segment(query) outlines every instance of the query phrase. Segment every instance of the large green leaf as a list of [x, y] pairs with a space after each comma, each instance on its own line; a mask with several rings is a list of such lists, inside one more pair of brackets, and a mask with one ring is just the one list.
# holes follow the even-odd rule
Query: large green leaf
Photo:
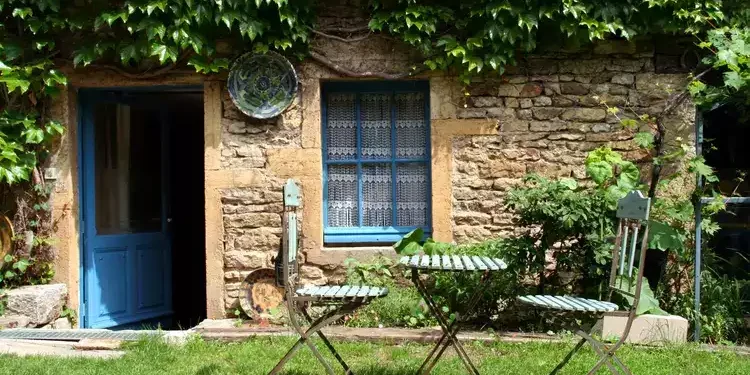
[[619, 164], [620, 169], [617, 184], [622, 188], [628, 190], [632, 190], [637, 188], [640, 182], [640, 171], [634, 163], [628, 161], [624, 161]]
[[[642, 283], [639, 301], [636, 311], [637, 315], [649, 314], [658, 315], [670, 315], [661, 308], [659, 303], [645, 278]], [[622, 275], [615, 280], [615, 291], [627, 301], [631, 307], [634, 303], [634, 298], [636, 287], [635, 280]]]
[[422, 246], [420, 244], [424, 238], [424, 231], [420, 228], [418, 228], [408, 233], [400, 240], [393, 245], [396, 252], [401, 255], [409, 256], [417, 254], [422, 250]]
[[614, 175], [612, 165], [605, 161], [595, 161], [586, 165], [586, 171], [589, 176], [599, 185], [603, 184], [611, 179]]
[[675, 251], [684, 249], [685, 236], [672, 227], [662, 222], [652, 220], [649, 224], [649, 230], [648, 247], [651, 249], [656, 249], [664, 251], [669, 250]]

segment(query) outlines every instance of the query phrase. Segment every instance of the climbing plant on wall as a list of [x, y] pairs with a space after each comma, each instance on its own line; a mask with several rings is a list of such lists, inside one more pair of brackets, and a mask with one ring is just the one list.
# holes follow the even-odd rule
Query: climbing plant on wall
[[[55, 140], [65, 129], [49, 115], [49, 102], [67, 82], [62, 67], [93, 67], [110, 70], [130, 79], [152, 78], [177, 70], [187, 69], [204, 74], [217, 73], [228, 68], [232, 57], [247, 50], [259, 52], [275, 50], [298, 59], [310, 58], [345, 76], [358, 77], [402, 78], [426, 70], [449, 70], [466, 83], [479, 74], [501, 75], [506, 65], [516, 63], [543, 41], [562, 43], [572, 40], [592, 40], [608, 38], [629, 38], [650, 33], [689, 33], [701, 38], [701, 46], [713, 52], [706, 64], [722, 72], [723, 81], [717, 84], [696, 79], [690, 86], [692, 93], [707, 99], [733, 93], [747, 87], [748, 77], [747, 17], [742, 0], [425, 0], [372, 0], [366, 2], [369, 22], [350, 27], [319, 27], [316, 15], [324, 0], [0, 0], [0, 184], [5, 187], [31, 182], [38, 189], [22, 188], [21, 192], [47, 191], [38, 167], [48, 155]], [[359, 72], [334, 63], [310, 42], [312, 38], [325, 38], [345, 43], [360, 41], [377, 34], [387, 36], [415, 49], [420, 57], [407, 72]], [[37, 195], [30, 206], [42, 208], [47, 194]]]

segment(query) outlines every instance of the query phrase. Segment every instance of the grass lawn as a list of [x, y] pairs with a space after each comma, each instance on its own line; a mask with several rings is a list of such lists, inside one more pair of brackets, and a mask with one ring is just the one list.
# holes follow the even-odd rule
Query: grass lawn
[[[24, 357], [0, 356], [0, 374], [18, 375], [69, 374], [165, 375], [178, 374], [202, 375], [219, 374], [266, 374], [294, 341], [287, 338], [258, 338], [241, 344], [221, 344], [195, 339], [183, 347], [169, 346], [155, 342], [142, 342], [129, 346], [125, 356], [116, 360], [61, 359], [45, 357]], [[626, 346], [619, 353], [635, 374], [663, 375], [688, 374], [750, 374], [750, 358], [726, 351], [710, 353], [689, 346], [644, 349]], [[482, 374], [547, 374], [572, 346], [572, 343], [499, 343], [490, 345], [466, 344], [467, 348]], [[393, 346], [364, 343], [339, 343], [339, 350], [358, 375], [389, 375], [414, 374], [430, 346], [413, 344]], [[308, 348], [304, 347], [285, 367], [287, 375], [303, 375], [324, 374], [324, 369], [315, 361]], [[451, 348], [434, 370], [433, 374], [465, 374], [465, 369]], [[587, 348], [563, 370], [561, 374], [584, 374], [596, 359], [592, 351]], [[606, 368], [599, 373], [610, 374]]]

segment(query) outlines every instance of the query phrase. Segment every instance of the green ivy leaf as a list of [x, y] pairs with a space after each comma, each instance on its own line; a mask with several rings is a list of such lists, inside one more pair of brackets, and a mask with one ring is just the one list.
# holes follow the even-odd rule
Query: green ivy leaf
[[654, 140], [654, 136], [652, 133], [648, 132], [640, 132], [635, 135], [634, 140], [637, 145], [642, 148], [649, 149], [653, 148]]
[[178, 58], [178, 52], [176, 47], [174, 46], [156, 43], [153, 43], [151, 49], [151, 56], [158, 56], [159, 62], [163, 64], [170, 60], [174, 63], [176, 63]]
[[30, 8], [26, 7], [24, 8], [17, 8], [12, 11], [12, 15], [19, 18], [24, 19], [33, 15], [33, 10]]
[[735, 71], [724, 72], [724, 82], [725, 86], [730, 87], [736, 90], [741, 89], [745, 84], [745, 80], [741, 77], [739, 73]]
[[3, 74], [0, 78], [0, 82], [5, 83], [8, 89], [8, 92], [12, 92], [18, 89], [22, 94], [28, 91], [31, 84], [29, 80], [22, 77], [14, 73], [9, 74]]

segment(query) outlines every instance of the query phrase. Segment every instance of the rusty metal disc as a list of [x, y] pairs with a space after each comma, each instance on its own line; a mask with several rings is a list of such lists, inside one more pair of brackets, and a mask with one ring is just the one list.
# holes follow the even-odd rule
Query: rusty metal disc
[[259, 321], [264, 321], [273, 320], [284, 312], [282, 310], [283, 306], [284, 292], [283, 288], [277, 287], [275, 277], [275, 270], [268, 268], [264, 268], [253, 271], [246, 277], [241, 286], [242, 294], [240, 300], [241, 307], [246, 314], [254, 320]]
[[0, 267], [2, 267], [4, 263], [4, 259], [6, 255], [11, 253], [12, 248], [12, 243], [14, 235], [14, 232], [11, 220], [5, 215], [1, 215], [0, 218]]

